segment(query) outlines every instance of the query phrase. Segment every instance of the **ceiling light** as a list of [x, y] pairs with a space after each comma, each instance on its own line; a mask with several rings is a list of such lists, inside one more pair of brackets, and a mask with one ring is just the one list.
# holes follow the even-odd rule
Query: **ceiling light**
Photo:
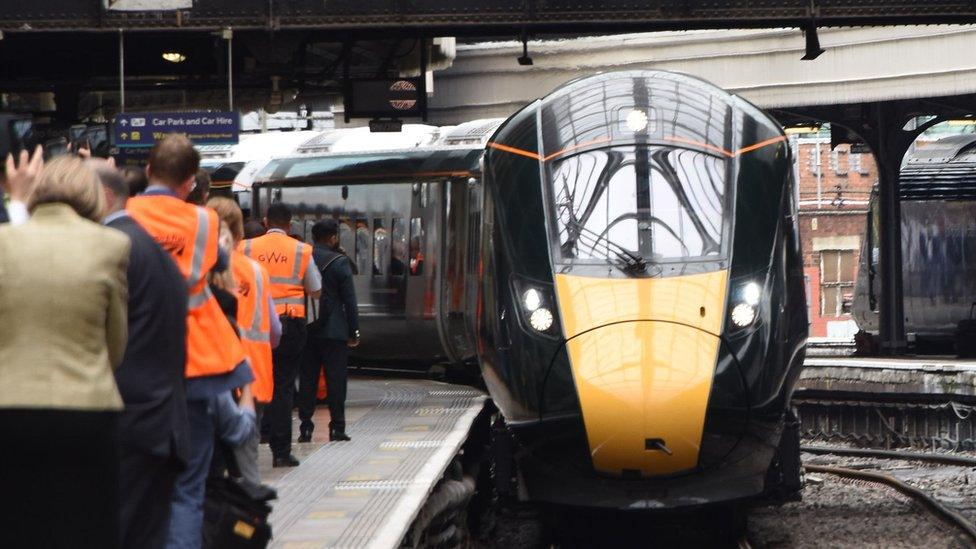
[[182, 62], [186, 60], [186, 56], [184, 54], [177, 52], [164, 52], [161, 57], [166, 61], [173, 63], [178, 63]]
[[814, 60], [826, 51], [821, 47], [816, 26], [812, 21], [809, 24], [804, 26], [803, 30], [805, 37], [805, 55], [800, 59], [805, 60]]

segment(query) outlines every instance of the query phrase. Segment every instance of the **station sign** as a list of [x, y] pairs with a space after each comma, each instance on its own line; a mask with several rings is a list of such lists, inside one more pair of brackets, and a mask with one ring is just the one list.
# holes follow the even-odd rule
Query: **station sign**
[[112, 131], [113, 143], [115, 147], [124, 148], [152, 147], [157, 140], [168, 134], [177, 133], [186, 135], [195, 145], [218, 144], [235, 144], [239, 142], [240, 124], [240, 116], [238, 112], [220, 112], [199, 111], [193, 112], [147, 113], [126, 113], [118, 114], [113, 118]]
[[426, 94], [424, 78], [411, 77], [405, 78], [353, 79], [347, 83], [344, 96], [344, 109], [346, 119], [353, 118], [386, 118], [419, 117], [426, 118]]

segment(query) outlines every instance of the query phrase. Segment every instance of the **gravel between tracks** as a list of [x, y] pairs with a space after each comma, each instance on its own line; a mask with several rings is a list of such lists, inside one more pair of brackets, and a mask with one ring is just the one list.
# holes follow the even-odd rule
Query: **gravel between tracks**
[[[957, 534], [956, 530], [933, 516], [924, 508], [893, 489], [878, 484], [845, 479], [832, 475], [808, 474], [802, 501], [789, 503], [779, 507], [759, 507], [752, 512], [749, 521], [749, 536], [753, 547], [778, 548], [782, 547], [935, 548], [971, 547], [971, 542]], [[899, 460], [888, 460], [803, 454], [804, 462], [883, 471], [933, 494], [942, 502], [955, 508], [971, 519], [976, 519], [976, 468]]]

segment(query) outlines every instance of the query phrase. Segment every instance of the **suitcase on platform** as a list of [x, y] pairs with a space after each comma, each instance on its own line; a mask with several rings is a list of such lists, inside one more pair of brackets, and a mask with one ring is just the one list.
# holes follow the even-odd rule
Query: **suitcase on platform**
[[274, 489], [265, 485], [255, 484], [240, 477], [239, 471], [229, 449], [225, 449], [226, 464], [231, 476], [211, 476], [207, 481], [204, 505], [203, 547], [209, 549], [263, 549], [267, 546], [272, 536], [268, 517], [272, 509], [269, 502], [277, 498]]
[[955, 336], [955, 344], [956, 352], [959, 358], [972, 358], [976, 357], [976, 319], [973, 315], [976, 308], [976, 303], [972, 303], [969, 318], [961, 321], [957, 325]]

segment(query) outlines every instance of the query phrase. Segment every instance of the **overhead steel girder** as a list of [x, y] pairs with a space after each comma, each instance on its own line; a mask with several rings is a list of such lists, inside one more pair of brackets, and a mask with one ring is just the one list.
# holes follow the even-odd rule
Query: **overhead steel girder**
[[361, 31], [396, 28], [406, 32], [432, 33], [450, 29], [453, 35], [507, 33], [514, 29], [542, 32], [589, 32], [621, 30], [675, 30], [701, 28], [797, 27], [814, 19], [819, 26], [918, 24], [959, 24], [976, 22], [976, 3], [966, 0], [758, 0], [654, 0], [641, 2], [634, 0], [411, 0], [194, 0], [192, 9], [137, 12], [108, 11], [105, 6], [116, 1], [45, 0], [37, 3], [19, 0], [0, 0], [0, 31], [91, 31], [125, 29], [212, 29], [221, 27], [278, 29], [309, 28]]

